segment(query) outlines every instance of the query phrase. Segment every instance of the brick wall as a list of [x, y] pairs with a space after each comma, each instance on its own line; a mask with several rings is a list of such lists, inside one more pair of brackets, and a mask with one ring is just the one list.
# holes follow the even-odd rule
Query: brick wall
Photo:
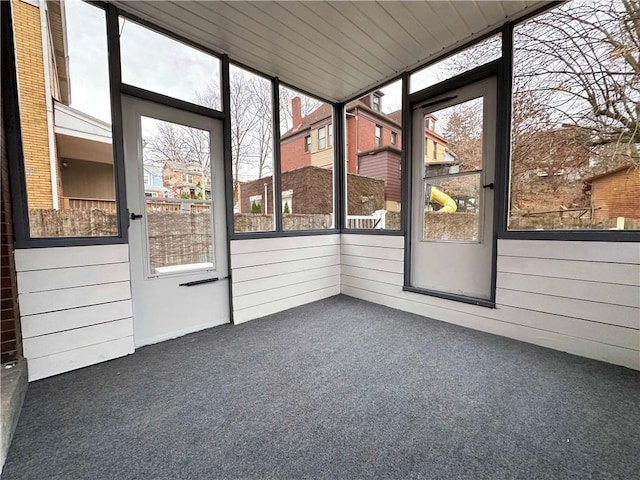
[[308, 133], [295, 136], [281, 142], [281, 161], [282, 171], [284, 172], [305, 166], [311, 164], [311, 157], [310, 152], [305, 152], [305, 138]]
[[29, 208], [53, 208], [52, 198], [51, 175], [49, 159], [49, 143], [46, 104], [46, 97], [40, 16], [39, 8], [19, 0], [12, 1], [18, 82], [25, 169], [28, 195]]
[[[293, 190], [293, 214], [330, 214], [333, 210], [333, 171], [322, 168], [310, 166], [282, 173], [282, 191]], [[348, 175], [348, 183], [350, 187], [348, 192], [349, 214], [354, 215], [364, 215], [384, 207], [384, 181], [353, 175]], [[241, 213], [251, 213], [251, 207], [250, 196], [262, 195], [262, 205], [264, 209], [264, 184], [267, 183], [268, 211], [262, 213], [273, 213], [273, 190], [272, 177], [266, 177], [255, 181], [242, 184], [240, 189], [241, 195]], [[363, 197], [368, 197], [367, 201], [363, 202]]]
[[12, 361], [22, 356], [20, 321], [17, 296], [16, 274], [13, 253], [13, 235], [11, 201], [11, 194], [9, 182], [9, 174], [5, 140], [4, 122], [0, 113], [0, 128], [1, 142], [0, 163], [1, 197], [0, 202], [1, 206], [0, 221], [1, 225], [0, 234], [0, 271], [1, 291], [0, 307], [1, 311], [0, 322], [0, 363]]

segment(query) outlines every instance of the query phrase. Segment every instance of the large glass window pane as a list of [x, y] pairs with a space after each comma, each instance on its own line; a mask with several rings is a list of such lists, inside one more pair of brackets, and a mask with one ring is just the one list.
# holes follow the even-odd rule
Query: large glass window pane
[[209, 268], [213, 268], [213, 220], [211, 209], [212, 187], [210, 145], [211, 139], [208, 131], [142, 116], [141, 121], [143, 144], [142, 154], [143, 158], [145, 205], [145, 215], [149, 274], [154, 275]]
[[346, 228], [365, 229], [400, 229], [401, 191], [402, 106], [402, 80], [398, 80], [346, 105], [346, 155], [347, 213]]
[[425, 179], [424, 183], [425, 191], [425, 199], [423, 233], [423, 240], [428, 241], [480, 242], [480, 206], [481, 172], [468, 174]]
[[424, 132], [424, 199], [423, 240], [470, 242], [480, 242], [481, 222], [480, 210], [483, 161], [483, 96], [426, 114], [423, 119]]
[[500, 34], [488, 38], [456, 54], [446, 58], [414, 73], [410, 77], [410, 94], [431, 86], [489, 62], [500, 58], [502, 54], [502, 39]]
[[40, 7], [46, 9], [45, 40], [41, 41], [43, 28], [39, 9], [26, 2], [13, 2], [13, 6], [19, 95], [30, 233], [30, 237], [79, 237], [112, 236], [118, 234], [113, 163], [110, 100], [105, 13], [101, 8], [82, 2], [47, 2]]
[[220, 60], [211, 55], [142, 26], [126, 18], [120, 17], [120, 38], [122, 73], [122, 82], [181, 100], [193, 103], [221, 111], [220, 84]]
[[[280, 132], [283, 226], [283, 230], [308, 230], [333, 228], [334, 224], [333, 206], [334, 184], [333, 170], [334, 154], [333, 146], [326, 147], [326, 136], [320, 137], [318, 132], [333, 124], [333, 109], [331, 104], [321, 102], [301, 93], [285, 87], [280, 87]], [[320, 148], [319, 139], [324, 138], [324, 148]]]
[[514, 33], [514, 82], [512, 132], [511, 182], [509, 229], [517, 230], [640, 229], [640, 202], [638, 192], [640, 181], [640, 139], [639, 116], [640, 88], [638, 64], [640, 39], [638, 25], [640, 10], [637, 2], [589, 0], [568, 3], [517, 26]]
[[236, 232], [271, 231], [275, 229], [273, 210], [273, 116], [272, 86], [269, 80], [232, 65], [230, 69], [230, 104], [234, 191], [234, 227]]

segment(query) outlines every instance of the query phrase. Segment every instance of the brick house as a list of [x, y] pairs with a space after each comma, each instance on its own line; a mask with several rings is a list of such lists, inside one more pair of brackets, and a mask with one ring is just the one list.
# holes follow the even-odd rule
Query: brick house
[[593, 216], [594, 220], [605, 220], [620, 217], [635, 219], [640, 219], [640, 169], [632, 165], [627, 165], [602, 174], [591, 177], [584, 180], [585, 190], [590, 193]]
[[[282, 172], [282, 206], [288, 205], [289, 213], [304, 214], [327, 214], [332, 213], [333, 189], [333, 171], [315, 166], [308, 165], [302, 167]], [[348, 212], [353, 215], [370, 215], [376, 210], [382, 209], [384, 204], [384, 182], [380, 180], [352, 174], [348, 174], [349, 187], [348, 192]], [[271, 176], [240, 184], [240, 198], [239, 213], [251, 213], [252, 204], [255, 203], [260, 206], [263, 213], [273, 214], [273, 180]], [[265, 212], [265, 194], [267, 199]]]
[[[384, 94], [379, 90], [346, 104], [346, 173], [382, 180], [384, 184], [384, 209], [391, 211], [399, 211], [401, 199], [401, 178], [400, 163], [402, 143], [401, 109], [387, 114], [383, 112], [382, 105]], [[299, 97], [294, 97], [291, 107], [294, 127], [281, 136], [281, 158], [283, 172], [308, 165], [324, 168], [331, 168], [333, 164], [333, 134], [332, 111], [329, 105], [324, 104], [305, 117], [301, 116], [301, 101]], [[446, 149], [447, 141], [434, 131], [436, 118], [429, 115], [426, 120], [425, 143], [425, 162], [443, 164], [447, 162]], [[349, 209], [349, 213], [356, 215], [360, 208], [354, 210]], [[355, 177], [348, 177], [348, 186], [350, 181]]]

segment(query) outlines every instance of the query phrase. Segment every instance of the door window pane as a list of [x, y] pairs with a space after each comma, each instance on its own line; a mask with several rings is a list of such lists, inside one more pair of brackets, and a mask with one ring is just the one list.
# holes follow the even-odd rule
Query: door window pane
[[144, 189], [145, 215], [149, 274], [153, 275], [175, 273], [214, 267], [213, 236], [213, 217], [211, 209], [212, 188], [210, 132], [192, 127], [146, 117], [141, 117], [143, 174], [162, 180], [162, 187], [154, 187], [155, 181], [148, 185], [139, 185]]
[[82, 2], [66, 2], [63, 9], [58, 2], [47, 2], [40, 7], [47, 9], [45, 25], [46, 42], [42, 43], [42, 26], [39, 9], [26, 2], [13, 2], [17, 71], [30, 233], [30, 237], [81, 237], [114, 236], [118, 234], [113, 159], [110, 99], [105, 13], [101, 8]]
[[209, 54], [140, 25], [124, 17], [120, 17], [120, 38], [122, 73], [122, 82], [181, 100], [217, 110], [221, 110], [220, 85], [220, 60]]
[[472, 174], [460, 175], [430, 179], [424, 180], [425, 203], [424, 208], [423, 241], [443, 241], [480, 242], [480, 207], [481, 173], [473, 173]]
[[429, 177], [473, 171], [482, 169], [483, 145], [482, 139], [483, 129], [483, 98], [479, 97], [468, 101], [436, 111], [425, 116], [424, 120], [425, 132], [425, 176]]

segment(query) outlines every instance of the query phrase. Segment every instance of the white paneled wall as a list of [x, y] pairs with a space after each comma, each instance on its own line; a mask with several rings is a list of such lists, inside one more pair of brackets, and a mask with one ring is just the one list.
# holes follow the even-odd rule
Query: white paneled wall
[[234, 321], [237, 324], [317, 300], [339, 294], [340, 290], [340, 235], [322, 235], [318, 236], [289, 237], [248, 240], [236, 240], [231, 242], [231, 266]]
[[640, 369], [640, 246], [636, 243], [499, 240], [498, 247], [496, 309], [491, 309], [403, 291], [403, 238], [344, 234], [341, 240], [341, 293], [428, 317], [636, 369]]
[[[569, 242], [501, 240], [498, 245], [496, 308], [492, 309], [402, 291], [404, 243], [403, 237], [344, 234], [231, 241], [232, 302], [235, 323], [240, 323], [342, 293], [424, 316], [640, 370], [640, 247], [633, 243]], [[134, 349], [128, 254], [128, 245], [98, 246], [15, 250], [25, 356], [28, 360], [30, 380], [35, 380], [132, 353]]]
[[127, 244], [96, 246], [69, 247], [15, 250], [15, 254], [22, 328], [24, 356], [28, 359], [29, 381], [36, 380], [128, 354], [133, 352], [133, 329]]

